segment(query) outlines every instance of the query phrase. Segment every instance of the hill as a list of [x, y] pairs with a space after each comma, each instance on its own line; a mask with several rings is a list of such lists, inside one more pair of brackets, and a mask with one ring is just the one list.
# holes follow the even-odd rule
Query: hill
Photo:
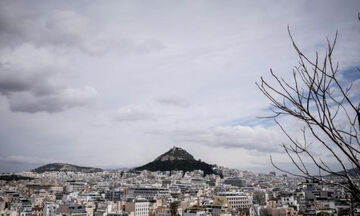
[[[348, 169], [347, 171], [350, 176], [355, 176], [359, 175], [359, 170], [356, 168], [350, 168], [352, 169]], [[336, 173], [344, 175], [345, 173], [345, 171], [343, 170]], [[327, 176], [335, 176], [334, 174], [330, 174]]]
[[39, 167], [31, 171], [38, 173], [48, 172], [59, 171], [65, 171], [82, 172], [87, 173], [98, 172], [102, 172], [103, 170], [99, 168], [88, 167], [84, 167], [70, 164], [64, 163], [50, 163], [52, 164], [47, 164]]
[[149, 163], [139, 167], [138, 167], [133, 170], [138, 170], [161, 171], [166, 171], [181, 170], [185, 172], [187, 171], [202, 170], [204, 173], [204, 175], [211, 174], [218, 174], [214, 169], [215, 165], [208, 164], [199, 160], [195, 160], [195, 158], [185, 150], [178, 147], [174, 147], [158, 157], [153, 161]]

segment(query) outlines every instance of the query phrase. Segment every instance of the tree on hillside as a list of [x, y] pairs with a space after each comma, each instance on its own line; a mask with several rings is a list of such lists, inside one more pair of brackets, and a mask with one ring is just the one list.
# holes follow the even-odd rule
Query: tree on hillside
[[[333, 54], [337, 38], [337, 33], [332, 41], [327, 38], [327, 48], [322, 57], [316, 52], [314, 58], [305, 55], [295, 42], [288, 27], [290, 39], [299, 59], [299, 65], [293, 68], [291, 81], [278, 76], [270, 69], [271, 81], [265, 80], [262, 76], [260, 82], [255, 84], [271, 102], [273, 116], [268, 117], [274, 119], [289, 140], [289, 144], [282, 144], [282, 148], [299, 172], [291, 172], [276, 165], [270, 156], [271, 162], [275, 168], [283, 172], [328, 184], [336, 184], [346, 190], [350, 194], [352, 203], [360, 204], [360, 176], [359, 172], [360, 168], [359, 154], [360, 150], [360, 92], [356, 92], [351, 83], [346, 83], [340, 76], [339, 64], [333, 60]], [[300, 138], [295, 137], [278, 119], [283, 116], [287, 116], [303, 123], [304, 127], [301, 131]], [[325, 153], [341, 168], [340, 172], [323, 159]], [[329, 180], [328, 175], [341, 179], [335, 182]], [[323, 150], [322, 154], [313, 151], [316, 146]], [[315, 174], [310, 171], [311, 165], [319, 171]], [[359, 68], [356, 73], [360, 73]]]

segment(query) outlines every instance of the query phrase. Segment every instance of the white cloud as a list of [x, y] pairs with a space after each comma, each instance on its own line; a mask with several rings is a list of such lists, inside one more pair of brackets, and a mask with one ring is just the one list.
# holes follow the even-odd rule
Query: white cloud
[[29, 12], [26, 7], [32, 7], [26, 3], [2, 2], [0, 5], [0, 36], [1, 34], [0, 43], [3, 47], [9, 46], [9, 47], [25, 43], [33, 43], [40, 46], [49, 46], [53, 48], [65, 50], [78, 49], [87, 54], [94, 55], [100, 55], [110, 51], [114, 53], [130, 54], [128, 53], [145, 54], [153, 52], [157, 52], [164, 49], [165, 45], [160, 41], [153, 38], [148, 38], [139, 40], [135, 40], [125, 37], [113, 37], [104, 34], [96, 28], [94, 28], [90, 19], [85, 15], [70, 9], [53, 9], [40, 14], [35, 11]]
[[13, 45], [25, 43], [34, 43], [38, 45], [62, 45], [76, 47], [87, 51], [86, 42], [91, 39], [89, 29], [89, 22], [87, 18], [71, 10], [54, 10], [41, 14], [32, 11], [26, 10], [25, 7], [30, 6], [23, 3], [5, 2], [1, 2], [1, 17], [0, 28], [4, 31], [1, 31], [2, 39], [0, 42], [3, 46]]
[[217, 127], [206, 130], [200, 131], [190, 131], [184, 130], [180, 131], [176, 131], [172, 134], [177, 142], [188, 142], [207, 145], [211, 147], [234, 148], [241, 148], [249, 150], [255, 150], [261, 152], [281, 152], [282, 150], [281, 145], [285, 140], [282, 134], [278, 130], [260, 127], [239, 126], [227, 127]]
[[[267, 151], [283, 157], [276, 145], [283, 140], [279, 136], [280, 132], [261, 121], [252, 124], [238, 123], [243, 126], [229, 126], [242, 119], [251, 120], [266, 113], [269, 103], [253, 83], [262, 77], [269, 78], [268, 68], [272, 67], [277, 74], [288, 80], [298, 59], [292, 47], [285, 27], [290, 24], [296, 43], [312, 58], [317, 50], [324, 50], [327, 36], [332, 37], [339, 28], [339, 38], [334, 54], [342, 69], [358, 64], [360, 27], [357, 18], [359, 2], [350, 0], [345, 3], [336, 1], [262, 2], [229, 1], [225, 4], [221, 1], [206, 2], [178, 1], [157, 1], [152, 3], [127, 1], [107, 1], [100, 4], [91, 2], [78, 1], [58, 2], [41, 0], [37, 4], [24, 0], [14, 1], [0, 1], [0, 95], [0, 134], [1, 152], [5, 155], [59, 155], [69, 161], [76, 157], [76, 163], [109, 164], [115, 162], [129, 166], [150, 160], [173, 145], [183, 145], [192, 153], [205, 160], [236, 167], [251, 166], [251, 161], [258, 160], [268, 164]], [[97, 98], [97, 103], [89, 109], [69, 109], [73, 107], [87, 106]], [[28, 112], [58, 112], [55, 116], [38, 113], [30, 116]], [[151, 134], [147, 131], [176, 131], [172, 133]], [[108, 157], [95, 157], [100, 154]]]
[[152, 113], [145, 110], [143, 110], [138, 106], [127, 106], [119, 109], [117, 111], [114, 116], [115, 120], [121, 122], [129, 122], [147, 120], [154, 120], [158, 118], [159, 116], [158, 114]]
[[88, 21], [85, 17], [81, 16], [73, 11], [68, 10], [62, 11], [56, 10], [48, 18], [45, 27], [53, 34], [51, 38], [55, 40], [61, 40], [66, 43], [68, 40], [78, 42], [89, 33], [88, 30]]

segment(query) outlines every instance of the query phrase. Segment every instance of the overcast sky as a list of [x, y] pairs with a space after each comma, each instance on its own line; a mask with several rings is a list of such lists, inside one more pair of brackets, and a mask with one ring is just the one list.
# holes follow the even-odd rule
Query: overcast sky
[[[0, 171], [17, 171], [31, 168], [50, 162], [63, 162], [107, 168], [132, 167], [147, 163], [173, 146], [183, 147], [197, 158], [223, 166], [258, 171], [272, 171], [268, 161], [271, 153], [279, 163], [286, 164], [288, 160], [281, 152], [280, 144], [285, 141], [278, 128], [270, 121], [259, 120], [255, 117], [266, 115], [270, 104], [254, 84], [262, 76], [269, 78], [269, 67], [273, 68], [274, 72], [286, 78], [290, 76], [297, 59], [287, 32], [288, 24], [297, 43], [309, 56], [314, 56], [317, 49], [322, 54], [326, 44], [326, 37], [333, 38], [337, 29], [339, 33], [335, 56], [344, 72], [360, 65], [360, 23], [357, 18], [360, 7], [360, 1], [80, 1], [0, 1]], [[351, 76], [354, 81], [360, 81], [358, 76]]]

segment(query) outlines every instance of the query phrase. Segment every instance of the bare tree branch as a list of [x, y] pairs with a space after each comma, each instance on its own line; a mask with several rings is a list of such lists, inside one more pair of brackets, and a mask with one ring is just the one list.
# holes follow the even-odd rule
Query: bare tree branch
[[[282, 147], [290, 160], [298, 170], [299, 174], [287, 171], [277, 166], [273, 161], [272, 156], [270, 159], [273, 166], [279, 170], [285, 173], [330, 184], [336, 184], [344, 188], [347, 192], [351, 194], [353, 200], [360, 204], [360, 162], [359, 158], [360, 150], [360, 102], [358, 97], [351, 97], [351, 84], [344, 84], [336, 77], [340, 71], [338, 62], [334, 63], [333, 54], [338, 36], [337, 31], [333, 40], [327, 39], [327, 47], [323, 59], [317, 52], [313, 60], [302, 52], [296, 43], [288, 25], [288, 31], [290, 39], [299, 59], [299, 65], [295, 67], [292, 72], [292, 82], [278, 76], [270, 68], [270, 74], [273, 82], [270, 82], [261, 77], [259, 83], [255, 83], [260, 90], [271, 102], [273, 115], [265, 118], [273, 118], [277, 124], [289, 140], [289, 144], [282, 144]], [[277, 119], [283, 116], [288, 116], [304, 123], [305, 127], [302, 131], [302, 140], [296, 139], [281, 125]], [[317, 148], [331, 155], [330, 159], [343, 169], [335, 171], [310, 146], [309, 141], [310, 136]], [[317, 175], [310, 172], [308, 167], [305, 162], [307, 159], [318, 171]], [[341, 183], [331, 182], [326, 179], [328, 175], [337, 177]], [[350, 168], [357, 173], [349, 172]]]

